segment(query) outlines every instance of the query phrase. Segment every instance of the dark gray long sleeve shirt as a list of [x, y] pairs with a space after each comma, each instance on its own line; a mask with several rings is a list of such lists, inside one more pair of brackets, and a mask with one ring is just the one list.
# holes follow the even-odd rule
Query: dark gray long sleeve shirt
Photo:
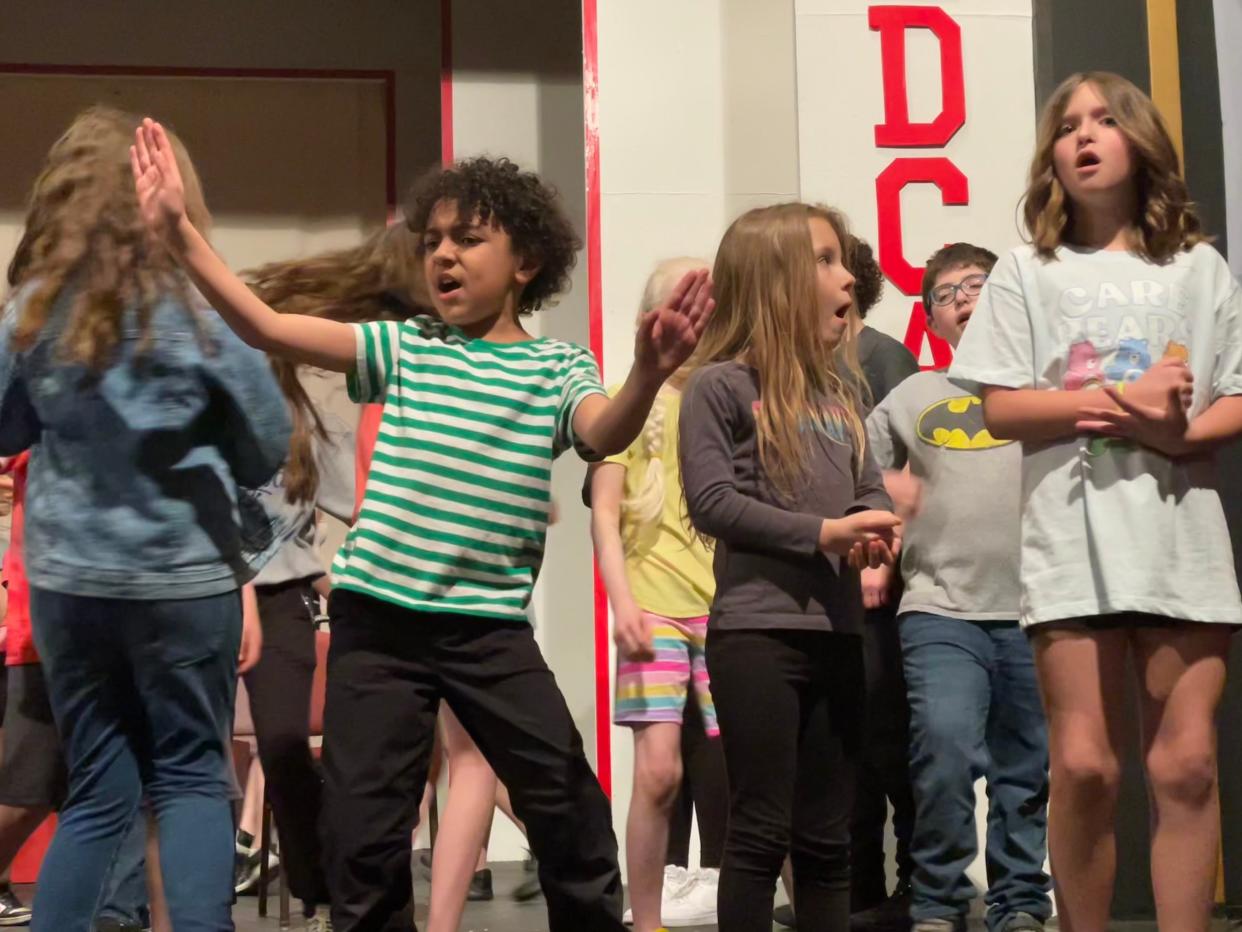
[[714, 567], [717, 589], [709, 624], [732, 629], [808, 629], [854, 633], [861, 629], [862, 607], [858, 573], [848, 567], [844, 558], [823, 554], [817, 546], [822, 521], [866, 509], [892, 509], [880, 472], [868, 449], [859, 465], [844, 409], [836, 399], [825, 399], [820, 419], [806, 425], [811, 447], [810, 467], [803, 487], [787, 498], [778, 493], [764, 473], [760, 461], [754, 412], [760, 402], [757, 372], [739, 362], [707, 365], [692, 376], [683, 392], [680, 425], [682, 477], [690, 519], [698, 530], [715, 540]]

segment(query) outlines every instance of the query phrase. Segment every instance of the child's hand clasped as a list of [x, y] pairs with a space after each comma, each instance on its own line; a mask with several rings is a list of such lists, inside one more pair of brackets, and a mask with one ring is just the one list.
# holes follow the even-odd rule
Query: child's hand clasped
[[641, 320], [637, 331], [634, 368], [658, 375], [661, 380], [668, 378], [687, 360], [694, 349], [715, 306], [712, 296], [712, 283], [707, 269], [686, 273], [665, 303], [648, 312]]
[[632, 603], [621, 609], [614, 608], [614, 637], [619, 653], [624, 659], [635, 662], [650, 662], [655, 660], [653, 633], [642, 611], [637, 604]]
[[1117, 408], [1085, 408], [1076, 426], [1080, 432], [1130, 440], [1170, 456], [1182, 455], [1189, 449], [1186, 437], [1189, 422], [1187, 412], [1193, 398], [1193, 376], [1183, 362], [1175, 360], [1163, 360], [1153, 366], [1140, 378], [1123, 389], [1117, 386], [1107, 386], [1104, 390]]
[[879, 510], [867, 510], [836, 519], [825, 519], [821, 526], [819, 545], [821, 551], [847, 557], [850, 566], [856, 568], [890, 565], [894, 562], [901, 519], [893, 513]]

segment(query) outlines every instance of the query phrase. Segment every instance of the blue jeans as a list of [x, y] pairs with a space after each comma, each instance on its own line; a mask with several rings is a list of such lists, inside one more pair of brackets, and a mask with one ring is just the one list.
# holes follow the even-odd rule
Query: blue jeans
[[45, 668], [53, 712], [62, 737], [69, 774], [69, 793], [55, 838], [45, 858], [34, 903], [33, 932], [89, 932], [102, 904], [106, 881], [135, 822], [141, 820], [144, 793], [156, 815], [165, 888], [172, 922], [178, 932], [225, 932], [232, 929], [233, 826], [229, 797], [229, 744], [241, 623], [239, 592], [190, 600], [132, 601], [73, 596], [31, 588], [33, 634]]
[[150, 924], [149, 900], [145, 874], [146, 858], [146, 820], [140, 812], [117, 853], [107, 884], [107, 890], [98, 914], [100, 918], [108, 918], [146, 929]]
[[1047, 734], [1030, 645], [1016, 622], [971, 622], [918, 612], [902, 615], [899, 628], [911, 711], [911, 773], [917, 811], [911, 851], [914, 859], [912, 916], [914, 920], [947, 918], [962, 926], [975, 890], [965, 872], [977, 851], [974, 782], [986, 777], [988, 800], [986, 863], [989, 888], [986, 895], [988, 928], [998, 930], [1013, 913], [1021, 911], [1045, 920], [1051, 913], [1049, 876], [1044, 872], [1048, 786]]

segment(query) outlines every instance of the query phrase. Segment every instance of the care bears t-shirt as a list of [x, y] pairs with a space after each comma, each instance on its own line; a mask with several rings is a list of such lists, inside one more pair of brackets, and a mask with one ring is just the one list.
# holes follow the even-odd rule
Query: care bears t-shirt
[[[1128, 442], [1087, 435], [1023, 446], [1020, 579], [1023, 624], [1130, 611], [1203, 622], [1242, 623], [1242, 610], [1229, 536], [1210, 458], [1174, 460]], [[1126, 252], [1057, 249], [1055, 261], [1043, 261], [1029, 245], [1015, 249], [996, 263], [948, 372], [953, 381], [1012, 388], [1073, 390], [1134, 381], [1159, 359], [1173, 355], [1186, 361], [1195, 379], [1192, 419], [1222, 396], [1242, 394], [1242, 295], [1225, 262], [1212, 247], [1201, 244], [1160, 266]]]

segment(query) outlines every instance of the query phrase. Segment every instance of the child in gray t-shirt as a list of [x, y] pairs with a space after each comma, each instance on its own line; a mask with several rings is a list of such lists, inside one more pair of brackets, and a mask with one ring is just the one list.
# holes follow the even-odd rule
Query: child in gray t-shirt
[[[988, 780], [989, 813], [986, 855], [989, 881], [987, 923], [991, 930], [1039, 929], [1051, 913], [1049, 877], [1044, 873], [1048, 782], [1046, 732], [1031, 649], [1019, 625], [1019, 515], [1021, 444], [993, 438], [983, 423], [981, 399], [949, 381], [943, 370], [913, 374], [891, 391], [867, 419], [868, 438], [879, 465], [889, 470], [907, 469], [922, 485], [921, 510], [906, 526], [900, 565], [905, 587], [899, 606], [899, 629], [910, 707], [910, 769], [916, 812], [911, 850], [914, 863], [911, 915], [919, 932], [963, 926], [975, 891], [965, 872], [977, 852], [974, 783], [981, 777]], [[928, 262], [922, 287], [929, 329], [956, 348], [997, 256], [984, 249], [960, 242], [939, 250]], [[871, 579], [867, 597], [884, 600], [884, 579]], [[881, 578], [892, 571], [885, 567], [863, 572]]]

